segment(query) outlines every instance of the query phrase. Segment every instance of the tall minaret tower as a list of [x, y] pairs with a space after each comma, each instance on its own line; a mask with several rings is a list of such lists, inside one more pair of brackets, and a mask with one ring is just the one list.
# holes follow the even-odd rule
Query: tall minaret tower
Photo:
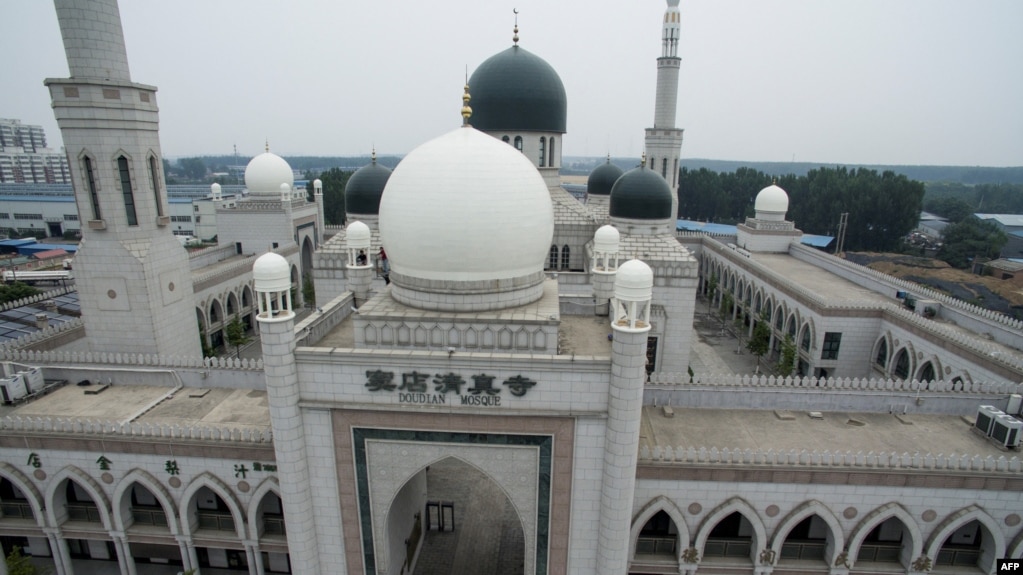
[[131, 82], [117, 0], [54, 0], [71, 78], [45, 80], [68, 157], [78, 210], [82, 221], [83, 242], [75, 260], [75, 275], [90, 348], [94, 351], [190, 356], [201, 354], [187, 254], [171, 231], [159, 139], [156, 87]]
[[664, 15], [662, 31], [662, 54], [657, 60], [657, 82], [654, 125], [646, 130], [645, 139], [648, 167], [663, 176], [673, 191], [672, 219], [678, 218], [678, 181], [679, 163], [683, 138], [683, 130], [676, 127], [676, 113], [680, 64], [681, 60], [678, 56], [678, 47], [680, 36], [680, 23], [679, 0], [667, 0], [667, 9]]

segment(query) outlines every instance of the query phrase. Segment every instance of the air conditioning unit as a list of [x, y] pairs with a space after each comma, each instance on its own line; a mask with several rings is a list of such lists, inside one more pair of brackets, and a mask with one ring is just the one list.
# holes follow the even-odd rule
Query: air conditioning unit
[[983, 405], [978, 408], [978, 412], [976, 418], [975, 427], [986, 436], [990, 436], [994, 419], [1000, 415], [1004, 415], [1004, 412], [990, 405]]
[[4, 404], [10, 404], [26, 396], [29, 391], [26, 385], [25, 379], [20, 373], [13, 376], [0, 379], [0, 398]]
[[1011, 394], [1008, 401], [1006, 413], [1016, 416], [1023, 413], [1023, 395], [1017, 394]]
[[991, 438], [998, 444], [1008, 448], [1012, 448], [1019, 447], [1023, 438], [1023, 422], [1009, 415], [1002, 414], [996, 417], [993, 422], [992, 427]]
[[34, 367], [18, 373], [25, 378], [26, 384], [30, 392], [35, 392], [39, 391], [45, 387], [45, 383], [42, 369], [38, 367]]

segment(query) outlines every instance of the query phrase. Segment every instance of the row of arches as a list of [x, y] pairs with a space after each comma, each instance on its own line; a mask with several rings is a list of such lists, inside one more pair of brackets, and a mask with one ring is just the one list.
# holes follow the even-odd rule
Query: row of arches
[[548, 270], [570, 270], [570, 260], [571, 252], [569, 244], [565, 244], [559, 251], [559, 247], [556, 245], [551, 245], [547, 265]]
[[[71, 572], [60, 567], [71, 564], [76, 549], [89, 549], [90, 542], [111, 545], [114, 551], [102, 559], [116, 559], [124, 568], [122, 572], [135, 573], [135, 562], [147, 563], [156, 558], [181, 565], [186, 569], [202, 566], [234, 568], [256, 574], [288, 572], [286, 533], [279, 485], [275, 477], [267, 478], [253, 488], [246, 505], [232, 488], [208, 472], [191, 479], [176, 500], [164, 483], [142, 469], [131, 470], [107, 493], [97, 480], [75, 466], [65, 467], [53, 475], [42, 490], [15, 468], [7, 464], [0, 464], [0, 534], [5, 548], [31, 536], [33, 526], [38, 530], [36, 538], [47, 541], [49, 549], [31, 548], [35, 555], [51, 554], [60, 572]], [[64, 537], [63, 533], [73, 533], [74, 537]], [[149, 544], [140, 547], [139, 539]]]
[[[195, 308], [204, 355], [212, 355], [226, 344], [226, 328], [237, 316], [241, 321], [247, 333], [255, 327], [254, 303], [252, 286], [246, 283], [231, 289], [225, 293], [212, 297]], [[293, 274], [298, 272], [293, 267]]]
[[872, 354], [872, 364], [874, 369], [886, 376], [894, 379], [913, 380], [921, 382], [931, 382], [937, 380], [947, 380], [959, 385], [973, 383], [969, 371], [961, 369], [955, 370], [950, 366], [946, 366], [939, 356], [935, 354], [925, 355], [921, 352], [916, 351], [912, 342], [908, 341], [903, 342], [895, 338], [891, 332], [886, 332], [875, 342]]
[[[538, 142], [538, 153], [537, 166], [541, 168], [548, 167], [558, 167], [556, 164], [556, 139], [553, 135], [549, 137], [541, 136]], [[505, 135], [500, 139], [504, 142], [515, 146], [515, 149], [524, 153], [524, 140], [522, 136], [516, 135], [513, 140], [509, 135]]]
[[[111, 189], [119, 189], [120, 194], [102, 194], [104, 181], [101, 177], [96, 155], [84, 147], [78, 156], [81, 175], [82, 189], [87, 191], [91, 220], [103, 220], [105, 211], [101, 203], [101, 198], [121, 196], [127, 226], [137, 226], [139, 221], [137, 206], [139, 202], [135, 195], [135, 190], [141, 189], [134, 159], [131, 154], [123, 150], [116, 151], [110, 158], [113, 173], [116, 180], [116, 186], [109, 182]], [[161, 191], [161, 179], [160, 171], [162, 164], [155, 152], [149, 150], [146, 154], [144, 163], [148, 172], [149, 185], [154, 203], [153, 214], [158, 218], [165, 215], [164, 202]]]
[[770, 535], [760, 514], [744, 499], [735, 497], [721, 504], [702, 519], [691, 533], [681, 510], [669, 498], [662, 496], [650, 501], [635, 515], [631, 532], [631, 555], [633, 564], [677, 562], [680, 573], [685, 566], [734, 564], [769, 565], [819, 564], [825, 573], [830, 567], [861, 568], [862, 572], [874, 572], [887, 564], [909, 571], [927, 571], [934, 566], [951, 566], [975, 568], [985, 573], [993, 572], [996, 558], [1023, 554], [1023, 531], [1008, 543], [995, 518], [975, 504], [955, 511], [936, 524], [927, 537], [912, 515], [899, 503], [891, 502], [869, 512], [847, 533], [834, 513], [824, 504], [815, 500], [802, 503], [783, 517]]

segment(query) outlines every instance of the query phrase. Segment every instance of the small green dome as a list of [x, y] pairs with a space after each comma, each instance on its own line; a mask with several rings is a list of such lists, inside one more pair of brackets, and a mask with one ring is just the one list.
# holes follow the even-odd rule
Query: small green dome
[[672, 192], [668, 183], [656, 172], [641, 166], [628, 171], [617, 180], [611, 189], [609, 215], [613, 217], [632, 219], [658, 220], [671, 218]]
[[375, 158], [372, 163], [361, 168], [350, 177], [346, 185], [344, 194], [345, 198], [345, 212], [352, 214], [378, 214], [380, 201], [385, 186], [392, 172], [390, 169], [377, 163]]
[[476, 69], [469, 81], [469, 88], [472, 99], [471, 125], [480, 131], [491, 132], [499, 131], [514, 132], [531, 131], [565, 133], [567, 121], [567, 99], [563, 83], [554, 69], [543, 59], [516, 45], [489, 58]]
[[591, 172], [587, 181], [587, 195], [596, 195], [607, 196], [611, 194], [611, 190], [615, 183], [624, 173], [622, 169], [608, 160], [607, 163], [600, 165]]

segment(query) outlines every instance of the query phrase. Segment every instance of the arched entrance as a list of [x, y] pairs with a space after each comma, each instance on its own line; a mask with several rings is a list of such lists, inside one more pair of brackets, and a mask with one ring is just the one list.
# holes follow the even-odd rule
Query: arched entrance
[[447, 457], [425, 468], [408, 480], [395, 497], [388, 513], [388, 549], [391, 559], [388, 569], [389, 574], [413, 573], [417, 575], [444, 575], [467, 572], [485, 573], [499, 575], [523, 575], [525, 563], [525, 543], [523, 527], [516, 509], [503, 489], [487, 474], [455, 457]]

